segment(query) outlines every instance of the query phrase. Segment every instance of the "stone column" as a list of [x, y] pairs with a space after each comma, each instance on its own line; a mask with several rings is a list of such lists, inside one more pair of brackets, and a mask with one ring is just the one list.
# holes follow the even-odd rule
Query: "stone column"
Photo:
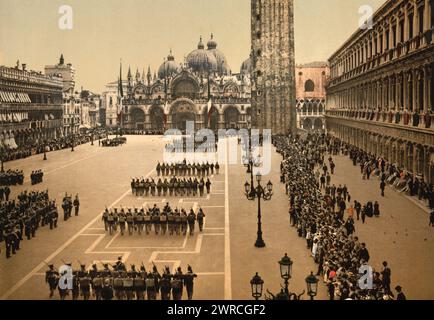
[[431, 102], [432, 104], [431, 97], [431, 90], [433, 90], [431, 80], [432, 82], [432, 70], [430, 65], [426, 65], [424, 68], [424, 92], [425, 96], [424, 103], [424, 112], [428, 112], [432, 107]]
[[418, 106], [418, 98], [417, 100], [418, 94], [418, 72], [417, 70], [413, 70], [412, 75], [412, 83], [413, 97], [412, 105], [413, 107], [413, 112], [417, 110]]

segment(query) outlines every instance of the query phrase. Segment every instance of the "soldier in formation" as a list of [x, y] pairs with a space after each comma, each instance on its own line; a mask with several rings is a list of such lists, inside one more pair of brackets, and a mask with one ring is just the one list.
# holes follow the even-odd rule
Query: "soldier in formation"
[[71, 216], [73, 205], [72, 197], [70, 196], [66, 193], [62, 201], [62, 208], [64, 212], [64, 221], [67, 221]]
[[188, 214], [184, 209], [172, 209], [168, 203], [161, 209], [155, 204], [153, 208], [122, 208], [105, 209], [102, 215], [102, 220], [105, 226], [105, 230], [112, 236], [119, 228], [121, 236], [125, 235], [127, 229], [130, 236], [136, 233], [140, 235], [144, 233], [149, 236], [153, 231], [155, 235], [160, 235], [164, 236], [168, 233], [171, 235], [185, 235], [189, 232], [190, 236], [194, 234], [196, 221], [201, 233], [203, 229], [205, 215], [201, 207], [196, 213], [192, 208]]
[[10, 186], [23, 185], [24, 181], [24, 175], [22, 170], [7, 170], [7, 171], [0, 173], [0, 186]]
[[44, 173], [40, 170], [35, 170], [37, 171], [32, 171], [31, 175], [30, 176], [32, 186], [43, 182], [43, 177]]
[[219, 174], [220, 167], [218, 163], [191, 163], [184, 159], [181, 163], [158, 163], [156, 167], [157, 175], [160, 176], [194, 176], [203, 177], [213, 175], [214, 173]]
[[203, 177], [199, 178], [179, 178], [173, 177], [170, 179], [164, 178], [163, 181], [160, 177], [156, 183], [154, 179], [134, 178], [131, 182], [131, 188], [134, 195], [142, 197], [164, 197], [169, 196], [180, 197], [191, 196], [195, 197], [198, 196], [203, 197], [205, 193], [210, 194], [212, 184], [209, 178], [204, 179]]
[[0, 203], [0, 242], [5, 241], [6, 253], [8, 259], [20, 249], [20, 243], [25, 236], [28, 241], [36, 236], [36, 231], [41, 227], [49, 225], [51, 229], [57, 228], [58, 213], [55, 201], [49, 200], [48, 191], [34, 192], [30, 192], [24, 191], [18, 195], [18, 199]]
[[[66, 270], [63, 274], [56, 270], [53, 264], [47, 265], [48, 269], [46, 272], [45, 281], [49, 288], [49, 297], [52, 298], [57, 288], [60, 300], [65, 300], [71, 292], [71, 300], [77, 300], [81, 298], [88, 301], [93, 298], [96, 300], [110, 300], [114, 298], [117, 300], [157, 300], [159, 296], [164, 300], [182, 300], [184, 287], [186, 289], [188, 301], [193, 299], [194, 280], [198, 277], [188, 265], [187, 273], [183, 273], [181, 267], [177, 268], [176, 273], [171, 273], [166, 265], [161, 275], [154, 263], [148, 273], [143, 263], [138, 270], [135, 265], [131, 265], [129, 271], [122, 261], [122, 257], [119, 257], [117, 263], [113, 265], [106, 263], [102, 263], [103, 268], [99, 270], [97, 265], [93, 264], [90, 269], [86, 269], [86, 265], [79, 262], [80, 268], [77, 270], [72, 270], [72, 264], [68, 262], [63, 264], [70, 268], [71, 274], [70, 276]], [[61, 281], [66, 284], [70, 281], [72, 289], [60, 285]], [[73, 277], [68, 280], [68, 276]]]

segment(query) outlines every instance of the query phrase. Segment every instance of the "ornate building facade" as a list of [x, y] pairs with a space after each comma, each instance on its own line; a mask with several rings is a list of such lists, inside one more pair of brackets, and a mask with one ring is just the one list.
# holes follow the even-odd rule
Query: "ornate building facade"
[[21, 68], [17, 62], [17, 66], [13, 68], [0, 66], [0, 147], [13, 148], [37, 142], [41, 142], [47, 139], [55, 138], [62, 135], [62, 93], [63, 87], [62, 78], [55, 76], [49, 76], [45, 75], [40, 72], [28, 71], [24, 63]]
[[80, 96], [75, 91], [75, 69], [70, 63], [66, 64], [62, 53], [58, 64], [54, 65], [49, 65], [45, 66], [45, 74], [52, 76], [59, 76], [62, 78], [63, 86], [63, 135], [67, 135], [75, 133], [78, 133], [81, 120], [80, 117]]
[[[187, 121], [193, 121], [196, 129], [209, 128], [213, 130], [228, 128], [248, 128], [251, 122], [250, 111], [250, 60], [245, 61], [239, 74], [232, 74], [224, 54], [218, 49], [218, 45], [212, 34], [206, 48], [201, 38], [198, 45], [197, 49], [188, 54], [184, 63], [177, 63], [171, 52], [153, 77], [150, 68], [145, 75], [137, 70], [134, 76], [129, 68], [127, 77], [126, 94], [122, 100], [122, 108], [120, 125], [125, 128], [162, 131], [173, 128], [185, 130]], [[110, 97], [112, 105], [116, 103], [113, 96], [106, 94], [102, 104], [109, 102]], [[122, 74], [118, 83], [122, 81]]]
[[271, 129], [273, 133], [285, 133], [289, 130], [296, 130], [295, 66], [294, 33], [294, 9], [293, 0], [251, 0], [251, 32], [252, 54], [252, 106], [253, 126], [262, 129]]
[[331, 78], [327, 90], [327, 126], [330, 133], [373, 154], [386, 157], [390, 161], [415, 174], [422, 175], [428, 182], [434, 182], [434, 128], [432, 124], [434, 94], [433, 83], [434, 48], [433, 39], [434, 17], [433, 12], [434, 0], [389, 0], [373, 15], [373, 29], [357, 30], [329, 60], [331, 71]]
[[325, 128], [326, 87], [327, 82], [330, 75], [330, 70], [326, 62], [312, 62], [314, 63], [300, 64], [296, 65], [296, 88], [297, 110], [297, 127], [304, 130], [319, 132], [323, 132]]

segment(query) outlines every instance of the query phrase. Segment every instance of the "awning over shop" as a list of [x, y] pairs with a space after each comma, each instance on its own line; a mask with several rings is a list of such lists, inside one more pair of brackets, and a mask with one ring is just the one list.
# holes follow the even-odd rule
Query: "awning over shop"
[[14, 92], [0, 91], [0, 102], [7, 103], [31, 103], [31, 100], [28, 94], [26, 93], [18, 93]]

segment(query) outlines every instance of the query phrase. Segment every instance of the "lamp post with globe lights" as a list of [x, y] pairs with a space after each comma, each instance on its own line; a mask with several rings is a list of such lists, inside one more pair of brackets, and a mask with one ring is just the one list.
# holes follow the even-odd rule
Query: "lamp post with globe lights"
[[257, 185], [255, 188], [253, 184], [246, 182], [244, 186], [245, 188], [245, 194], [248, 200], [255, 201], [253, 200], [258, 199], [258, 224], [257, 239], [255, 243], [255, 247], [260, 248], [265, 248], [265, 243], [262, 236], [263, 235], [262, 228], [261, 199], [265, 201], [271, 200], [273, 193], [273, 185], [270, 180], [264, 189], [261, 183], [262, 176], [259, 172], [256, 176]]

